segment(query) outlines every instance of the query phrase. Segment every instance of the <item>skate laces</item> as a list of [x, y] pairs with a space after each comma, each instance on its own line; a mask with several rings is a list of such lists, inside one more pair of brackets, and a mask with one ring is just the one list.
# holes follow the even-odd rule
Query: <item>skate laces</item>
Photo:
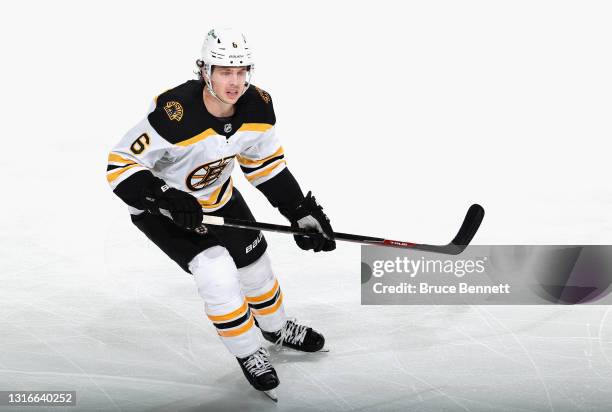
[[299, 346], [303, 344], [307, 331], [308, 327], [304, 325], [297, 324], [295, 319], [291, 319], [286, 321], [283, 327], [280, 332], [280, 335], [278, 339], [275, 344], [277, 349], [281, 347], [284, 341], [290, 344], [298, 345]]
[[255, 376], [259, 376], [270, 371], [272, 368], [268, 358], [268, 352], [264, 348], [260, 348], [258, 351], [248, 357], [244, 365], [246, 369], [250, 374]]

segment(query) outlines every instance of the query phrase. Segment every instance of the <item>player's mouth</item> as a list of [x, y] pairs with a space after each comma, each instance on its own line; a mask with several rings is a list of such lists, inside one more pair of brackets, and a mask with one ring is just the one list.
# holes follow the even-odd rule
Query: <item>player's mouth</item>
[[230, 98], [234, 99], [239, 97], [239, 94], [237, 90], [235, 91], [226, 91], [226, 95]]

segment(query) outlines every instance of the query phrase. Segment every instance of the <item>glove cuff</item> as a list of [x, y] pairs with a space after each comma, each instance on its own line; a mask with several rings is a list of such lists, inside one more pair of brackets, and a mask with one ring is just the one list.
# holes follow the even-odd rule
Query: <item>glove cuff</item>
[[287, 219], [293, 223], [311, 214], [318, 209], [322, 210], [320, 206], [316, 203], [316, 199], [312, 196], [312, 192], [310, 190], [305, 197], [297, 204], [293, 205], [289, 207], [280, 207], [279, 210]]
[[159, 201], [164, 193], [172, 188], [163, 180], [159, 178], [155, 177], [152, 181], [150, 185], [144, 187], [141, 193], [141, 202], [145, 207], [148, 212], [155, 214], [160, 214], [159, 208], [160, 210]]

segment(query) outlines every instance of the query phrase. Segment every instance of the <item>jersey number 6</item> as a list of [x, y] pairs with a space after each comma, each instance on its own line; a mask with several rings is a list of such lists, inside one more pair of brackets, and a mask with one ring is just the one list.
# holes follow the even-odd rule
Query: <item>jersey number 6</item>
[[130, 147], [130, 150], [135, 154], [141, 154], [148, 146], [150, 141], [149, 136], [145, 133], [143, 133], [134, 141]]

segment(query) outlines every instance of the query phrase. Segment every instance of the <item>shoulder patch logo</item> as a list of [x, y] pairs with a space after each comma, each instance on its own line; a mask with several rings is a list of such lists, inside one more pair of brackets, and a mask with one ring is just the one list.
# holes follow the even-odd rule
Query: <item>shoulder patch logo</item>
[[257, 91], [262, 99], [266, 104], [269, 104], [271, 100], [271, 98], [269, 94], [265, 91], [256, 86], [254, 86]]
[[181, 104], [175, 101], [169, 101], [164, 105], [164, 109], [170, 119], [170, 120], [174, 120], [179, 121], [182, 119], [183, 115], [183, 108]]

